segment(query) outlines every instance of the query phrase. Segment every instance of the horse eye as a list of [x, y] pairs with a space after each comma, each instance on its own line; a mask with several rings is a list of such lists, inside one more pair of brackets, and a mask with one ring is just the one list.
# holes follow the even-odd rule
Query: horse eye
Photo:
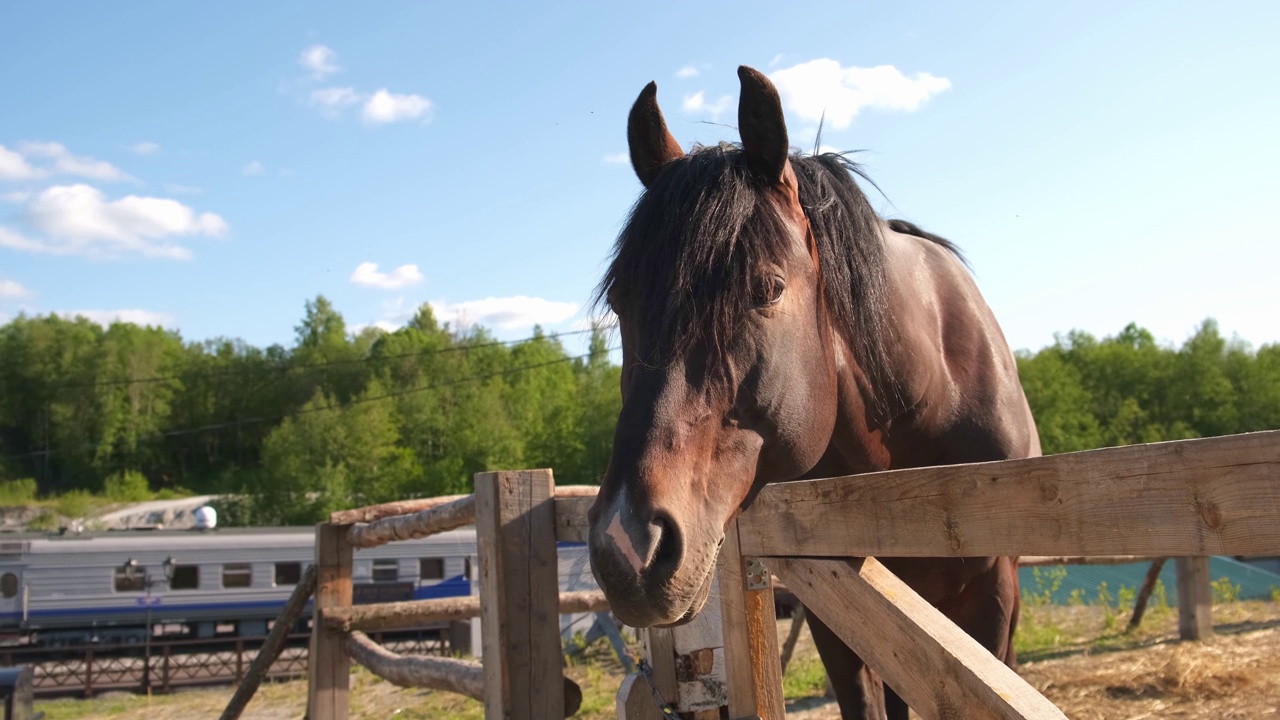
[[779, 301], [785, 289], [785, 283], [781, 277], [773, 275], [758, 278], [753, 289], [753, 303], [758, 307], [773, 305]]

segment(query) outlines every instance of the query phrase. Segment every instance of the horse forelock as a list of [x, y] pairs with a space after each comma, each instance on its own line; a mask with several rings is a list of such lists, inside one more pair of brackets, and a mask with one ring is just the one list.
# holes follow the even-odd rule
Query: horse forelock
[[[642, 350], [638, 361], [655, 364], [670, 362], [700, 343], [712, 354], [724, 353], [737, 323], [751, 307], [753, 274], [763, 265], [781, 260], [787, 250], [792, 222], [768, 195], [768, 189], [749, 172], [739, 146], [723, 143], [695, 149], [684, 157], [669, 163], [635, 204], [615, 245], [613, 259], [596, 293], [595, 302], [612, 304], [646, 327], [657, 344]], [[895, 382], [887, 351], [893, 330], [889, 300], [885, 250], [878, 216], [852, 176], [866, 177], [858, 166], [838, 153], [790, 157], [797, 180], [799, 200], [813, 235], [825, 309], [833, 328], [844, 337], [861, 369], [882, 393]]]

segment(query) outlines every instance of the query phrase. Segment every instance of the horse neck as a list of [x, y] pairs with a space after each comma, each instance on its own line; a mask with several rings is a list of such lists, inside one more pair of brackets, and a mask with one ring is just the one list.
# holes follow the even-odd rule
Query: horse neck
[[945, 403], [947, 369], [936, 339], [930, 336], [930, 329], [940, 325], [936, 290], [922, 280], [921, 268], [934, 248], [929, 241], [893, 232], [884, 226], [881, 233], [886, 246], [888, 298], [891, 311], [886, 323], [893, 333], [887, 338], [886, 357], [888, 367], [874, 374], [859, 366], [846, 333], [833, 333], [839, 393], [837, 421], [823, 466], [827, 470], [843, 473], [855, 473], [929, 464], [937, 460], [931, 454], [927, 428], [920, 427], [929, 416], [923, 410], [936, 408]]

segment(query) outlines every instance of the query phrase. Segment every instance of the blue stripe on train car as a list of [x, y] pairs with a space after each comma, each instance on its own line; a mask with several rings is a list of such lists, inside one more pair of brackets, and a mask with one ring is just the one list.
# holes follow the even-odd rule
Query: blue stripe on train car
[[[285, 605], [286, 599], [257, 601], [174, 604], [165, 600], [162, 596], [152, 596], [153, 610], [166, 616], [190, 613], [225, 612], [228, 619], [234, 619], [234, 613], [252, 610], [279, 610]], [[30, 621], [35, 622], [42, 618], [68, 617], [80, 615], [96, 617], [138, 613], [146, 604], [146, 598], [139, 597], [136, 604], [131, 606], [96, 607], [44, 610], [34, 609], [29, 614]], [[471, 595], [471, 583], [462, 574], [433, 585], [420, 586], [415, 589], [414, 599], [430, 599]], [[13, 613], [15, 623], [19, 618], [19, 613]]]
[[471, 595], [471, 583], [463, 574], [444, 580], [434, 585], [419, 585], [415, 590], [413, 596], [415, 600], [444, 598], [446, 597], [467, 596]]

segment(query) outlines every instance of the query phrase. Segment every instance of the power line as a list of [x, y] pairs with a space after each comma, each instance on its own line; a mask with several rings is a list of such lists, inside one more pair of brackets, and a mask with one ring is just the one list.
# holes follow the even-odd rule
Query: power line
[[518, 339], [480, 343], [452, 345], [448, 347], [422, 351], [309, 363], [292, 364], [262, 368], [248, 368], [202, 373], [179, 373], [141, 378], [59, 383], [53, 386], [57, 388], [86, 388], [155, 383], [179, 380], [226, 377], [251, 374], [256, 372], [281, 373], [298, 370], [315, 369], [346, 365], [377, 362], [416, 357], [422, 357], [454, 352], [520, 344], [540, 339], [554, 339], [591, 333], [593, 329], [585, 329], [547, 335], [536, 335]]
[[[274, 416], [248, 418], [196, 427], [155, 433], [137, 439], [138, 443], [148, 442], [218, 430], [272, 422], [279, 422], [290, 417], [332, 410], [338, 410], [355, 405], [369, 403], [472, 382], [477, 382], [569, 362], [591, 358], [595, 353], [589, 352], [580, 355], [560, 358], [553, 360], [455, 379], [386, 393], [379, 395], [353, 399], [347, 402], [300, 409], [291, 413]], [[86, 444], [75, 450], [43, 450], [8, 456], [0, 456], [0, 460], [5, 461], [91, 450], [96, 448], [98, 444]], [[611, 352], [620, 348], [616, 347], [606, 348], [605, 352]]]

